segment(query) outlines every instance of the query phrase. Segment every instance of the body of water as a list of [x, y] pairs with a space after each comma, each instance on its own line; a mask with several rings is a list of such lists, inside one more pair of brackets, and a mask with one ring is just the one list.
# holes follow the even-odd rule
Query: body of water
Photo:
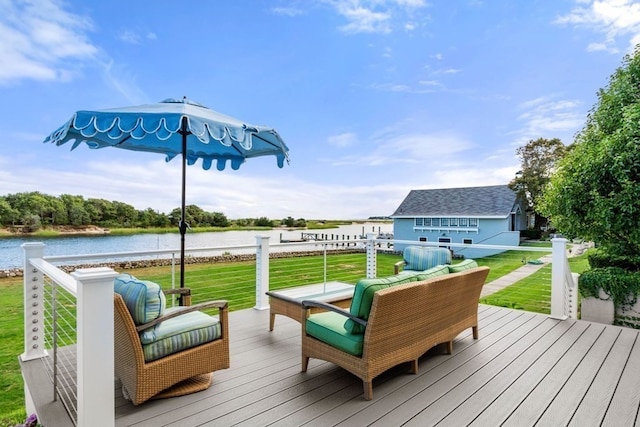
[[[164, 234], [142, 234], [123, 236], [100, 235], [96, 236], [66, 236], [46, 238], [40, 237], [0, 237], [0, 269], [22, 267], [24, 255], [21, 245], [28, 242], [41, 242], [45, 244], [44, 255], [51, 256], [74, 255], [161, 250], [175, 250], [179, 255], [180, 241], [180, 236], [177, 232]], [[390, 223], [362, 223], [360, 224], [344, 225], [336, 228], [317, 230], [299, 230], [291, 231], [278, 229], [267, 231], [233, 231], [198, 233], [187, 233], [185, 240], [187, 249], [211, 247], [255, 245], [257, 235], [270, 236], [270, 244], [280, 243], [280, 238], [287, 240], [301, 239], [302, 232], [323, 234], [329, 238], [341, 239], [346, 235], [350, 239], [358, 238], [362, 233], [391, 233], [394, 226]]]

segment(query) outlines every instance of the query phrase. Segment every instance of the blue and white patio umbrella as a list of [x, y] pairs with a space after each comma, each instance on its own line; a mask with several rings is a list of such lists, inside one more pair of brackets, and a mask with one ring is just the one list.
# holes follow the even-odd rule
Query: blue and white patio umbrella
[[278, 167], [282, 168], [288, 157], [288, 148], [278, 133], [272, 128], [251, 125], [239, 120], [219, 113], [184, 97], [183, 99], [168, 99], [159, 103], [129, 107], [90, 111], [77, 111], [70, 120], [47, 137], [44, 142], [59, 145], [72, 141], [71, 151], [84, 142], [91, 149], [110, 147], [165, 154], [167, 162], [181, 154], [182, 160], [182, 197], [179, 229], [181, 236], [180, 286], [184, 288], [184, 268], [185, 234], [188, 226], [185, 221], [186, 165], [193, 165], [201, 158], [203, 168], [208, 171], [214, 162], [218, 170], [223, 171], [228, 163], [236, 171], [247, 158], [272, 155], [276, 157]]

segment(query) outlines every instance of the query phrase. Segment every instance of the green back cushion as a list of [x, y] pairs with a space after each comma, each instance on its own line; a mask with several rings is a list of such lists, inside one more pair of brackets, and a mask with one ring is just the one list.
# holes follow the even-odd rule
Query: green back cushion
[[[364, 279], [359, 280], [356, 284], [350, 308], [350, 313], [356, 316], [364, 319], [368, 319], [374, 294], [377, 290], [386, 288], [403, 283], [413, 282], [418, 280], [418, 274], [414, 272], [402, 272], [401, 274], [382, 278]], [[364, 327], [349, 319], [343, 325], [349, 333], [364, 333]]]
[[449, 264], [451, 263], [451, 253], [448, 249], [444, 248], [409, 246], [403, 250], [403, 258], [406, 264], [404, 268], [406, 270], [412, 270], [423, 271], [438, 265]]
[[418, 281], [421, 281], [448, 274], [450, 273], [450, 266], [446, 265], [438, 265], [427, 270], [419, 272], [416, 276]]
[[452, 273], [462, 272], [463, 271], [478, 267], [478, 266], [477, 262], [472, 259], [467, 259], [457, 264], [448, 266], [449, 271]]
[[114, 291], [121, 295], [136, 325], [144, 324], [153, 320], [163, 314], [166, 304], [165, 297], [159, 285], [153, 282], [140, 280], [128, 274], [120, 274], [115, 278], [114, 285]]

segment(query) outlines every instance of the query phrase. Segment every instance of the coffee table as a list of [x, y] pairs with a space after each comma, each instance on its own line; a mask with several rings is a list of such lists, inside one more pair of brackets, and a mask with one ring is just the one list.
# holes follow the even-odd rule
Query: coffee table
[[[333, 281], [328, 283], [313, 284], [267, 292], [265, 293], [269, 296], [270, 312], [270, 319], [269, 330], [273, 331], [276, 314], [284, 315], [297, 321], [303, 323], [307, 314], [302, 305], [302, 301], [307, 300], [314, 300], [333, 304], [342, 308], [349, 308], [353, 294], [354, 289], [354, 285], [341, 282]], [[310, 308], [311, 313], [323, 310], [316, 308]]]

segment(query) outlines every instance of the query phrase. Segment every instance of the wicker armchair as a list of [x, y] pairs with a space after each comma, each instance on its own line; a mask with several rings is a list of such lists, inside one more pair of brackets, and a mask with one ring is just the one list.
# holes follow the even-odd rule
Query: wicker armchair
[[[229, 368], [228, 306], [226, 301], [217, 301], [207, 302], [188, 307], [181, 307], [167, 310], [168, 313], [157, 318], [148, 323], [136, 325], [132, 316], [122, 296], [114, 292], [115, 364], [115, 374], [122, 382], [124, 396], [136, 406], [150, 399], [173, 397], [204, 390], [210, 386], [214, 370]], [[206, 308], [219, 308], [219, 317], [220, 337], [211, 341], [166, 355], [147, 362], [141, 339], [141, 334], [158, 326], [170, 319], [175, 319]], [[177, 290], [183, 301], [190, 302], [190, 293], [187, 288]], [[203, 312], [195, 316], [206, 316]]]

